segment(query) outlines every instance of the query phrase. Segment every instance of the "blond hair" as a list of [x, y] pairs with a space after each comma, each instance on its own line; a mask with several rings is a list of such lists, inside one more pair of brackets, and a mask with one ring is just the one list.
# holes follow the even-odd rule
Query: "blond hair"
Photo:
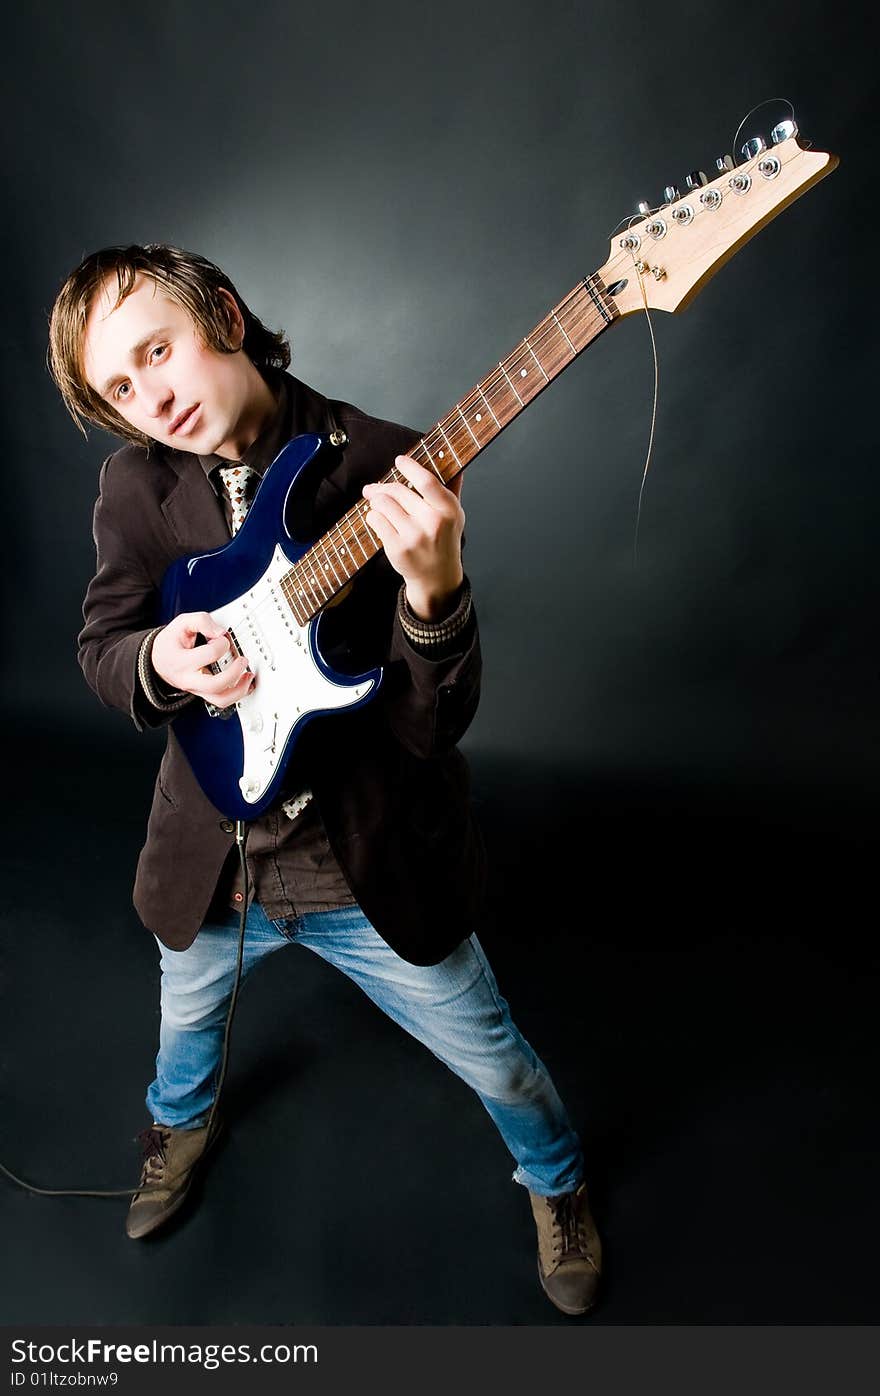
[[95, 296], [108, 282], [111, 295], [114, 276], [116, 296], [113, 308], [117, 308], [133, 290], [138, 273], [151, 278], [167, 297], [188, 311], [196, 329], [206, 346], [230, 354], [238, 348], [231, 340], [232, 322], [230, 305], [217, 292], [222, 288], [232, 295], [244, 319], [245, 333], [241, 347], [261, 373], [288, 368], [291, 358], [290, 344], [283, 333], [273, 333], [254, 316], [224, 273], [207, 259], [164, 243], [109, 247], [88, 255], [65, 280], [52, 307], [49, 328], [48, 367], [71, 416], [84, 435], [87, 421], [141, 446], [149, 446], [152, 440], [129, 425], [89, 384], [84, 372], [83, 351], [86, 322]]

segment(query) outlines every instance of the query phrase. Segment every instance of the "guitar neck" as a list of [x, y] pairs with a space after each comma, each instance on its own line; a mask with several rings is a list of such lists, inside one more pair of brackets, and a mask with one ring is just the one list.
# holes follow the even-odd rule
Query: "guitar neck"
[[[409, 453], [417, 463], [433, 470], [444, 484], [450, 483], [569, 364], [618, 317], [619, 313], [597, 273], [583, 280], [462, 399], [422, 437]], [[283, 589], [298, 623], [303, 625], [319, 612], [383, 546], [364, 520], [370, 506], [362, 499], [307, 551], [283, 578]], [[394, 466], [381, 481], [407, 483]]]

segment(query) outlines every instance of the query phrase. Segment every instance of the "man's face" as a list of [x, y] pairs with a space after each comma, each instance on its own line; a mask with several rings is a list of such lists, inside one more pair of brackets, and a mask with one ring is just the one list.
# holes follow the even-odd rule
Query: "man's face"
[[255, 370], [244, 353], [223, 353], [204, 345], [187, 310], [168, 298], [151, 278], [138, 274], [132, 292], [114, 309], [115, 291], [106, 282], [90, 307], [84, 338], [84, 367], [87, 381], [124, 420], [146, 436], [175, 449], [202, 455], [219, 454], [238, 459], [243, 433], [253, 412]]

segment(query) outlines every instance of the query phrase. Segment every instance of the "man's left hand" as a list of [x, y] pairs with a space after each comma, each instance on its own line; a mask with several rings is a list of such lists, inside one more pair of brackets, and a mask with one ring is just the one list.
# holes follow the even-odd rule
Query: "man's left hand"
[[370, 484], [364, 487], [363, 494], [371, 506], [364, 520], [382, 543], [390, 564], [405, 580], [407, 602], [414, 614], [424, 620], [440, 620], [453, 608], [453, 599], [462, 584], [461, 539], [466, 517], [459, 500], [462, 481], [461, 473], [449, 486], [442, 483], [433, 472], [419, 465], [409, 455], [395, 457], [396, 468], [408, 484], [396, 482]]

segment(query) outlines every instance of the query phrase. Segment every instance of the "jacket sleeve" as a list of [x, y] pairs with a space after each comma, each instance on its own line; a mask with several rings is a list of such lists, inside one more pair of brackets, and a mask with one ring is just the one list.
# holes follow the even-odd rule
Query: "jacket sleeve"
[[480, 696], [481, 658], [477, 618], [473, 604], [467, 628], [439, 658], [415, 647], [402, 629], [397, 608], [400, 580], [394, 573], [393, 619], [386, 649], [384, 690], [380, 696], [387, 722], [399, 742], [414, 755], [428, 757], [440, 755], [455, 746], [466, 732], [476, 712]]
[[93, 534], [96, 550], [96, 571], [86, 591], [83, 606], [84, 626], [78, 637], [78, 660], [87, 682], [103, 704], [128, 714], [138, 731], [158, 727], [170, 721], [177, 710], [161, 711], [148, 702], [138, 678], [138, 661], [142, 645], [156, 626], [159, 594], [157, 585], [126, 540], [125, 518], [137, 515], [138, 502], [122, 490], [112, 455], [102, 465], [93, 519]]

